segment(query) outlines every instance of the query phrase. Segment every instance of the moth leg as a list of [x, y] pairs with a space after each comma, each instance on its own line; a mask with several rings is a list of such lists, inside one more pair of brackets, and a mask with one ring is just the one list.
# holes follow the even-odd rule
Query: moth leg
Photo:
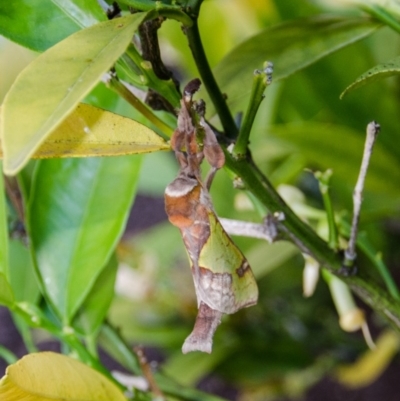
[[218, 169], [214, 167], [211, 167], [205, 179], [205, 186], [208, 191], [209, 191], [213, 180]]
[[203, 117], [200, 118], [200, 124], [204, 130], [203, 151], [205, 157], [207, 161], [211, 166], [211, 168], [205, 180], [205, 185], [208, 191], [209, 190], [215, 175], [216, 171], [224, 165], [225, 161], [225, 156], [223, 151], [217, 140], [215, 135], [213, 131], [210, 127], [206, 122]]
[[225, 156], [223, 151], [217, 140], [216, 136], [210, 126], [208, 125], [203, 117], [201, 117], [200, 122], [201, 127], [204, 129], [204, 139], [203, 141], [204, 147], [203, 151], [206, 159], [209, 164], [217, 169], [221, 168], [225, 162]]
[[179, 129], [176, 129], [173, 134], [170, 141], [171, 145], [171, 147], [175, 152], [181, 152], [181, 149], [183, 145], [185, 137], [185, 133], [180, 131]]
[[212, 309], [205, 303], [201, 302], [193, 331], [186, 339], [182, 347], [182, 352], [185, 354], [189, 352], [196, 351], [211, 353], [212, 351], [213, 336], [217, 328], [221, 321], [222, 312]]

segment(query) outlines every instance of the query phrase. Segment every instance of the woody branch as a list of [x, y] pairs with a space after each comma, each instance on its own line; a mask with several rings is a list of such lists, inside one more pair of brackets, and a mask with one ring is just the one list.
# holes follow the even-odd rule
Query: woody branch
[[[239, 177], [240, 177], [245, 185], [267, 209], [271, 213], [282, 212], [285, 218], [281, 223], [295, 244], [300, 247], [302, 251], [312, 256], [324, 267], [338, 276], [343, 269], [343, 261], [341, 255], [330, 248], [328, 244], [313, 231], [311, 227], [302, 221], [282, 199], [269, 181], [253, 162], [249, 152], [245, 158], [236, 159], [227, 151], [225, 151], [226, 161], [225, 166]], [[342, 278], [363, 301], [385, 317], [400, 332], [400, 303], [374, 282], [371, 278], [362, 276], [362, 272], [355, 275]], [[200, 36], [196, 27], [197, 32], [187, 31], [189, 43], [198, 69], [201, 75], [204, 84], [214, 103], [219, 101], [223, 108], [216, 108], [226, 135], [231, 138], [235, 136], [238, 131], [236, 126], [232, 123], [233, 119], [210, 68], [201, 44]], [[201, 4], [201, 0], [194, 2]]]

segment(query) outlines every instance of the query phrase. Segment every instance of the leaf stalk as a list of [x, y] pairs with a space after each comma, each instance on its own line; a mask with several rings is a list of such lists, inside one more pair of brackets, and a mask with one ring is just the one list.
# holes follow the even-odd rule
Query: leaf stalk
[[338, 231], [336, 223], [332, 202], [329, 191], [330, 180], [332, 173], [330, 169], [324, 172], [315, 172], [314, 176], [315, 176], [318, 181], [319, 187], [323, 200], [327, 217], [328, 225], [329, 232], [328, 243], [331, 249], [338, 252], [339, 248]]
[[110, 78], [107, 82], [107, 86], [111, 89], [117, 93], [123, 98], [144, 116], [149, 121], [162, 132], [157, 132], [162, 138], [167, 139], [172, 135], [173, 131], [174, 130], [170, 127], [162, 120], [156, 115], [122, 83], [114, 76], [112, 74]]

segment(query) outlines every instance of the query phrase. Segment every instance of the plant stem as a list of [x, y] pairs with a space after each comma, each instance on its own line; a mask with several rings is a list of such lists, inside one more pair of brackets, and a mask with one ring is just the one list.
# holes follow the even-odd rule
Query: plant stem
[[190, 48], [202, 81], [205, 86], [207, 91], [219, 117], [226, 136], [229, 138], [236, 138], [238, 133], [238, 129], [227, 105], [225, 98], [221, 92], [210, 67], [202, 44], [199, 32], [197, 19], [194, 19], [192, 27], [186, 27], [185, 30], [188, 40]]
[[127, 344], [120, 334], [118, 330], [108, 323], [106, 323], [101, 326], [101, 328], [98, 339], [99, 344], [103, 349], [117, 360], [120, 364], [128, 369], [136, 375], [140, 375], [141, 373], [140, 365], [136, 354], [132, 351], [131, 347]]
[[375, 266], [377, 270], [380, 274], [389, 292], [395, 299], [400, 300], [400, 294], [398, 288], [391, 275], [388, 268], [382, 259], [381, 253], [374, 250], [365, 233], [359, 233], [357, 241], [357, 245], [364, 253]]
[[360, 274], [349, 276], [344, 276], [341, 272], [343, 271], [342, 258], [340, 254], [332, 250], [327, 243], [314, 232], [311, 227], [300, 220], [297, 216], [282, 199], [265, 176], [256, 167], [251, 160], [235, 160], [230, 153], [225, 152], [226, 160], [226, 167], [242, 179], [244, 184], [259, 200], [271, 213], [282, 212], [284, 216], [284, 220], [280, 224], [289, 239], [304, 252], [312, 256], [325, 268], [337, 275], [350, 286], [350, 287], [363, 301], [385, 317], [400, 332], [400, 303], [370, 279]]
[[161, 6], [156, 6], [156, 8], [152, 10], [148, 17], [149, 19], [159, 15], [169, 19], [175, 19], [175, 20], [180, 22], [185, 26], [191, 26], [193, 23], [192, 19], [185, 13], [181, 11], [178, 7], [174, 6], [160, 5]]
[[122, 83], [115, 77], [111, 75], [111, 77], [107, 83], [108, 87], [113, 90], [126, 100], [130, 104], [137, 110], [155, 126], [162, 132], [161, 137], [167, 139], [173, 134], [173, 129], [166, 124], [156, 115], [141, 101]]
[[57, 332], [59, 333], [53, 333], [56, 335], [63, 341], [73, 350], [78, 354], [80, 360], [89, 366], [93, 368], [104, 375], [111, 381], [120, 389], [125, 392], [126, 388], [113, 377], [108, 369], [106, 369], [100, 360], [91, 355], [89, 351], [81, 342], [77, 336], [73, 333], [63, 332], [64, 333]]
[[87, 334], [84, 339], [87, 347], [88, 352], [89, 352], [92, 357], [98, 359], [99, 357], [97, 346], [97, 339], [95, 335], [93, 334]]
[[155, 73], [152, 66], [151, 62], [144, 60], [135, 47], [132, 44], [128, 46], [125, 55], [132, 61], [135, 66], [131, 66], [133, 71], [139, 68], [140, 79], [143, 85], [147, 86], [153, 89], [161, 95], [170, 102], [173, 107], [178, 107], [180, 100], [181, 96], [176, 87], [172, 79], [166, 80], [159, 79]]
[[155, 376], [156, 381], [163, 393], [175, 399], [186, 401], [225, 401], [227, 400], [214, 395], [209, 394], [201, 391], [194, 388], [190, 388], [180, 385], [165, 375], [161, 373], [157, 373], [153, 376]]
[[18, 361], [18, 357], [11, 351], [5, 347], [1, 345], [0, 346], [0, 358], [1, 358], [9, 365], [10, 365]]
[[13, 320], [21, 336], [23, 341], [26, 348], [29, 353], [33, 353], [38, 352], [38, 348], [37, 348], [32, 336], [32, 331], [31, 333], [30, 326], [16, 313], [12, 313]]
[[335, 221], [335, 217], [331, 199], [329, 191], [329, 186], [330, 178], [332, 174], [332, 170], [328, 170], [323, 173], [321, 172], [316, 172], [314, 175], [318, 181], [320, 190], [323, 200], [326, 212], [329, 230], [329, 236], [328, 243], [331, 249], [336, 251], [339, 249], [338, 232], [337, 226]]
[[243, 157], [247, 154], [250, 133], [258, 110], [261, 103], [264, 98], [264, 92], [268, 84], [271, 84], [272, 63], [267, 62], [264, 67], [264, 71], [256, 70], [254, 72], [252, 89], [248, 106], [246, 113], [241, 126], [239, 132], [233, 151], [233, 155], [236, 157]]
[[36, 305], [24, 303], [14, 303], [10, 310], [14, 313], [18, 314], [22, 319], [33, 327], [41, 328], [52, 334], [60, 340], [78, 355], [79, 360], [101, 373], [118, 386], [122, 390], [126, 390], [120, 383], [116, 381], [110, 373], [102, 364], [99, 359], [92, 356], [88, 350], [82, 343], [74, 331], [71, 327], [60, 327], [52, 322]]

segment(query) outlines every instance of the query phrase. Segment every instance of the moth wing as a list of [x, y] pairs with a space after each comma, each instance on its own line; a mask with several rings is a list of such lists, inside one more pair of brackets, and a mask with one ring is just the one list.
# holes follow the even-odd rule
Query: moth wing
[[198, 297], [211, 308], [226, 314], [232, 314], [242, 308], [256, 304], [258, 297], [258, 289], [257, 284], [251, 269], [245, 257], [225, 231], [214, 212], [211, 209], [208, 214], [209, 218], [210, 234], [200, 252], [197, 263], [193, 263], [192, 267], [196, 290]]

